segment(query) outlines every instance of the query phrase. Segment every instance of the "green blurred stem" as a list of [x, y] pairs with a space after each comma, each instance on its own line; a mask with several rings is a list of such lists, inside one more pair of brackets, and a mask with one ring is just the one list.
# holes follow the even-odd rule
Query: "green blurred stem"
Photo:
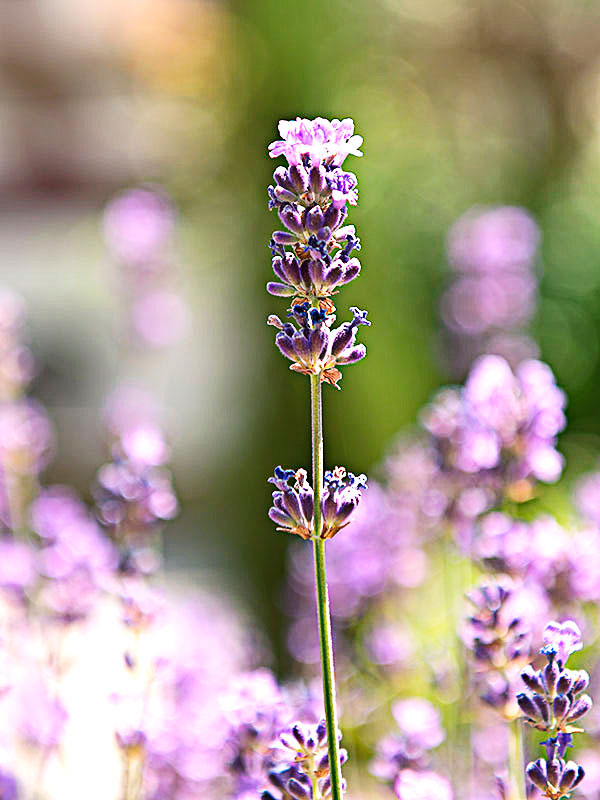
[[341, 769], [339, 761], [339, 745], [337, 735], [338, 728], [331, 623], [326, 573], [325, 542], [320, 536], [322, 524], [321, 502], [324, 472], [321, 385], [320, 375], [311, 375], [312, 468], [313, 472], [314, 502], [313, 538], [315, 577], [324, 700], [331, 783], [331, 800], [341, 800], [342, 796], [341, 781]]
[[526, 800], [525, 777], [523, 742], [523, 728], [521, 719], [516, 719], [509, 724], [509, 778], [510, 782], [509, 795], [510, 800]]

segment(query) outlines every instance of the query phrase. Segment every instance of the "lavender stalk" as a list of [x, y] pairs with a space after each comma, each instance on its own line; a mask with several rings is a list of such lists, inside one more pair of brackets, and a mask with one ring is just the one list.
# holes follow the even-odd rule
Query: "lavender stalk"
[[[336, 692], [331, 621], [326, 572], [325, 541], [319, 537], [313, 537], [313, 547], [317, 606], [325, 715], [329, 758], [329, 762], [332, 766], [330, 773], [332, 798], [342, 797], [342, 780], [339, 749]], [[323, 482], [323, 441], [321, 385], [320, 376], [311, 376], [311, 417], [312, 439], [312, 461], [314, 496], [314, 531], [321, 530], [321, 498]]]
[[[279, 122], [280, 140], [269, 145], [270, 157], [286, 156], [289, 168], [279, 167], [274, 172], [275, 185], [269, 187], [269, 209], [275, 209], [287, 230], [274, 232], [270, 245], [273, 255], [272, 269], [279, 281], [267, 284], [269, 294], [292, 299], [287, 316], [294, 321], [284, 322], [276, 315], [269, 316], [268, 323], [277, 329], [276, 344], [283, 355], [291, 361], [290, 370], [311, 377], [312, 487], [308, 484], [306, 470], [288, 470], [278, 467], [270, 481], [276, 487], [269, 515], [281, 531], [293, 533], [313, 542], [316, 597], [322, 671], [329, 772], [326, 797], [341, 800], [344, 788], [341, 772], [342, 752], [339, 747], [332, 634], [326, 573], [325, 542], [347, 525], [360, 500], [360, 490], [366, 487], [366, 477], [353, 475], [340, 466], [329, 472], [324, 471], [321, 384], [325, 382], [338, 388], [342, 375], [338, 367], [360, 361], [367, 354], [364, 345], [355, 343], [359, 325], [369, 325], [366, 312], [352, 307], [353, 320], [334, 328], [336, 308], [331, 297], [360, 273], [360, 262], [350, 254], [361, 247], [353, 226], [343, 225], [347, 215], [347, 204], [357, 205], [356, 177], [340, 168], [348, 154], [360, 155], [361, 138], [355, 135], [352, 120], [299, 119]], [[313, 782], [311, 800], [319, 800], [318, 787]]]

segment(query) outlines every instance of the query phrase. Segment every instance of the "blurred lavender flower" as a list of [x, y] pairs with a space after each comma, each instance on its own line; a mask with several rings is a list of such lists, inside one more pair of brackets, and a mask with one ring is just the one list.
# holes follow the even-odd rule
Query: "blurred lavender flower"
[[453, 371], [460, 375], [472, 360], [483, 353], [502, 355], [515, 367], [521, 360], [537, 356], [537, 348], [534, 342], [523, 333], [535, 310], [537, 285], [535, 271], [535, 264], [540, 238], [539, 229], [532, 217], [522, 208], [508, 206], [491, 208], [475, 208], [463, 215], [453, 226], [448, 237], [448, 260], [456, 275], [441, 300], [442, 317], [447, 328], [446, 349]]
[[454, 795], [449, 781], [443, 776], [431, 771], [424, 771], [420, 772], [406, 768], [399, 773], [394, 785], [394, 790], [398, 800], [433, 800], [453, 800]]
[[158, 348], [167, 346], [180, 339], [187, 330], [190, 318], [188, 307], [181, 295], [173, 290], [174, 274], [171, 251], [175, 220], [175, 214], [171, 203], [162, 190], [154, 188], [125, 190], [108, 203], [104, 215], [104, 237], [109, 250], [119, 267], [119, 276], [128, 316], [128, 324], [137, 342], [145, 346]]
[[259, 792], [266, 789], [269, 781], [269, 773], [273, 766], [273, 744], [281, 732], [289, 727], [296, 712], [288, 703], [270, 672], [266, 670], [258, 670], [252, 673], [242, 674], [234, 678], [227, 689], [220, 697], [220, 704], [229, 727], [225, 749], [227, 756], [228, 771], [232, 779], [233, 797], [238, 798], [251, 791]]
[[178, 511], [178, 504], [171, 480], [171, 476], [165, 465], [171, 453], [162, 431], [156, 422], [153, 408], [142, 405], [140, 416], [136, 416], [127, 406], [139, 395], [135, 394], [111, 398], [107, 419], [111, 431], [115, 436], [111, 449], [112, 460], [99, 469], [94, 493], [98, 518], [124, 550], [122, 567], [126, 570], [142, 568], [141, 562], [136, 564], [136, 552], [143, 552], [148, 543], [148, 537], [156, 531], [162, 523], [175, 517]]
[[393, 703], [392, 713], [397, 724], [398, 731], [383, 738], [377, 744], [375, 757], [369, 769], [379, 779], [389, 782], [394, 782], [404, 770], [423, 770], [428, 767], [430, 760], [430, 751], [440, 745], [446, 736], [441, 724], [440, 714], [430, 702], [422, 698], [415, 697]]
[[445, 390], [435, 398], [423, 414], [423, 423], [432, 436], [443, 468], [455, 476], [460, 486], [461, 479], [476, 475], [480, 486], [489, 487], [497, 497], [507, 494], [512, 500], [523, 500], [531, 496], [533, 479], [553, 483], [562, 473], [563, 459], [555, 448], [557, 435], [565, 426], [565, 395], [555, 384], [553, 374], [547, 365], [535, 360], [523, 361], [513, 373], [506, 361], [498, 356], [482, 356], [473, 365], [463, 389]]
[[468, 617], [462, 634], [464, 643], [473, 652], [471, 661], [481, 701], [497, 710], [505, 719], [511, 720], [518, 712], [514, 702], [514, 684], [520, 670], [530, 655], [530, 636], [528, 628], [518, 616], [513, 616], [509, 601], [516, 587], [505, 580], [503, 583], [486, 583], [469, 593], [469, 599], [474, 608], [472, 614]]
[[350, 309], [353, 314], [353, 320], [342, 324], [337, 328], [331, 329], [335, 316], [322, 310], [311, 309], [307, 301], [292, 306], [291, 314], [299, 324], [299, 329], [291, 323], [283, 323], [275, 314], [269, 317], [268, 323], [280, 331], [276, 336], [276, 344], [283, 355], [292, 361], [291, 370], [308, 375], [321, 375], [321, 382], [327, 382], [336, 387], [342, 376], [337, 366], [356, 363], [366, 355], [365, 345], [356, 344], [356, 335], [358, 326], [371, 324], [366, 318], [367, 312], [354, 307]]
[[0, 769], [0, 797], [3, 800], [18, 800], [19, 796], [19, 790], [17, 782], [14, 776], [10, 773], [1, 768]]
[[159, 266], [172, 236], [174, 225], [174, 212], [171, 204], [163, 193], [154, 189], [132, 189], [123, 192], [112, 199], [106, 207], [104, 215], [104, 230], [105, 238], [113, 256], [118, 262], [136, 269], [146, 269], [153, 265]]
[[[365, 616], [369, 608], [384, 596], [392, 598], [404, 589], [417, 587], [425, 578], [427, 562], [412, 512], [400, 504], [396, 505], [381, 487], [371, 482], [369, 489], [364, 492], [351, 524], [342, 536], [337, 536], [328, 543], [328, 582], [332, 613], [336, 630], [336, 651], [340, 659], [343, 651], [343, 630], [352, 619], [359, 615]], [[314, 588], [310, 555], [304, 547], [291, 549], [288, 570], [288, 588], [286, 594], [286, 609], [292, 618], [288, 636], [288, 646], [294, 658], [305, 663], [315, 663], [318, 659], [319, 648], [317, 633], [314, 628]], [[374, 627], [365, 624], [362, 630], [368, 645], [373, 643], [373, 634], [383, 622], [380, 616], [374, 623]], [[404, 632], [405, 646], [411, 647], [410, 637]], [[394, 622], [394, 629], [402, 634], [402, 629]]]
[[21, 298], [8, 290], [0, 289], [0, 402], [11, 402], [21, 395], [33, 377], [35, 370], [35, 362], [32, 354], [28, 347], [23, 343], [23, 333], [25, 314], [25, 304]]
[[600, 472], [594, 472], [584, 476], [579, 481], [575, 489], [575, 504], [580, 514], [585, 518], [600, 526]]

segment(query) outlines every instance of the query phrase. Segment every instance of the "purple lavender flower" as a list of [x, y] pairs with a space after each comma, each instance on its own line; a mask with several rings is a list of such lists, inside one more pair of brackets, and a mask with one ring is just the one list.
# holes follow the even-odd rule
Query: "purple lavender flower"
[[360, 154], [357, 149], [362, 141], [361, 137], [352, 136], [353, 124], [351, 120], [298, 120], [294, 122], [281, 121], [279, 128], [285, 140], [271, 144], [269, 149], [271, 157], [286, 156], [290, 168], [278, 167], [274, 173], [274, 185], [269, 187], [269, 208], [276, 209], [286, 230], [274, 232], [270, 245], [273, 255], [273, 270], [279, 281], [267, 284], [267, 289], [272, 295], [319, 301], [319, 307], [331, 312], [334, 308], [331, 297], [343, 285], [354, 279], [360, 272], [360, 262], [351, 254], [361, 247], [353, 226], [343, 224], [347, 214], [347, 205], [357, 205], [357, 180], [355, 175], [340, 168], [348, 153]]
[[553, 654], [559, 664], [563, 666], [571, 654], [583, 648], [582, 635], [578, 625], [572, 620], [568, 620], [563, 623], [552, 621], [548, 623], [544, 631], [543, 638], [544, 646], [541, 652], [545, 655]]
[[431, 703], [423, 698], [416, 697], [396, 702], [392, 707], [392, 713], [399, 729], [380, 740], [377, 745], [375, 758], [370, 767], [370, 771], [381, 780], [394, 782], [403, 770], [425, 770], [429, 764], [431, 750], [439, 746], [445, 738], [445, 733], [441, 725], [440, 714]]
[[137, 267], [154, 263], [161, 257], [172, 234], [174, 222], [174, 214], [170, 203], [163, 194], [152, 189], [132, 189], [119, 194], [107, 205], [104, 216], [104, 232], [107, 243], [116, 259], [121, 263]]
[[220, 703], [225, 719], [230, 724], [225, 750], [229, 773], [232, 779], [233, 797], [242, 797], [245, 792], [256, 791], [256, 796], [273, 781], [269, 774], [273, 767], [273, 744], [281, 732], [289, 727], [293, 720], [294, 711], [287, 702], [271, 673], [266, 670], [258, 670], [253, 673], [239, 675], [232, 680], [228, 688], [220, 697]]
[[419, 772], [409, 769], [405, 769], [400, 772], [394, 784], [394, 790], [398, 800], [433, 800], [453, 800], [454, 795], [449, 781], [444, 777], [432, 771], [425, 771]]
[[35, 550], [28, 544], [10, 538], [0, 539], [0, 587], [22, 597], [35, 583], [38, 577], [36, 566], [36, 557]]
[[32, 378], [35, 372], [35, 361], [31, 352], [23, 343], [23, 331], [25, 315], [25, 304], [19, 296], [7, 290], [0, 290], [0, 402], [10, 402], [18, 398]]
[[553, 374], [547, 365], [537, 361], [522, 361], [514, 374], [505, 360], [498, 356], [483, 356], [474, 363], [463, 390], [448, 390], [439, 394], [426, 411], [423, 420], [434, 441], [445, 469], [454, 471], [456, 477], [478, 474], [479, 480], [497, 491], [503, 491], [516, 500], [530, 497], [532, 479], [554, 482], [562, 472], [563, 458], [555, 448], [557, 435], [565, 425], [564, 408], [565, 394], [555, 386]]
[[[296, 534], [305, 539], [313, 537], [313, 515], [314, 499], [312, 487], [307, 483], [307, 474], [305, 470], [286, 470], [279, 466], [275, 470], [275, 475], [268, 480], [278, 488], [273, 494], [273, 505], [269, 511], [269, 516], [278, 526], [277, 530]], [[322, 527], [319, 538], [329, 539], [350, 523], [352, 516], [360, 501], [362, 490], [367, 489], [366, 476], [349, 473], [342, 467], [337, 467], [332, 471], [325, 472], [325, 483], [322, 499]], [[289, 482], [292, 478], [296, 481], [291, 488]]]
[[486, 583], [469, 593], [469, 599], [473, 606], [473, 612], [467, 619], [462, 639], [472, 652], [472, 664], [475, 674], [475, 681], [482, 701], [496, 710], [508, 720], [515, 716], [513, 684], [520, 670], [530, 656], [530, 638], [529, 631], [520, 618], [513, 616], [508, 602], [514, 590], [514, 586], [506, 581], [502, 583]]
[[284, 323], [275, 315], [270, 316], [268, 322], [280, 331], [276, 336], [276, 343], [282, 354], [293, 362], [289, 368], [299, 373], [309, 375], [321, 375], [321, 382], [327, 382], [339, 389], [338, 383], [342, 376], [337, 366], [356, 363], [366, 355], [365, 345], [356, 344], [356, 335], [358, 326], [371, 324], [366, 318], [367, 312], [352, 307], [353, 320], [332, 329], [334, 317], [322, 310], [310, 309], [308, 302], [292, 306], [292, 314], [301, 326], [297, 328], [291, 323]]
[[4, 471], [18, 476], [29, 475], [35, 476], [50, 462], [54, 449], [54, 437], [52, 427], [45, 410], [41, 405], [29, 398], [17, 402], [3, 404], [0, 408], [0, 454]]
[[[399, 504], [378, 485], [372, 483], [364, 493], [350, 525], [341, 536], [337, 536], [328, 543], [328, 582], [332, 613], [336, 626], [338, 655], [342, 651], [345, 632], [350, 620], [359, 615], [364, 616], [382, 596], [395, 597], [401, 590], [418, 586], [426, 576], [427, 560], [421, 546], [421, 539], [412, 510]], [[288, 633], [288, 645], [294, 657], [303, 663], [313, 663], [318, 660], [319, 646], [317, 633], [314, 628], [314, 588], [310, 554], [305, 547], [291, 549], [288, 578], [290, 591], [288, 610], [293, 620]], [[368, 643], [372, 642], [372, 628], [365, 624], [363, 631]], [[375, 630], [381, 622], [376, 619]], [[361, 558], [356, 557], [357, 552], [361, 552]]]
[[299, 118], [295, 120], [280, 120], [278, 129], [282, 139], [269, 144], [269, 155], [273, 158], [284, 155], [290, 165], [296, 166], [304, 163], [306, 156], [311, 166], [317, 167], [323, 164], [340, 167], [348, 154], [362, 156], [358, 148], [362, 145], [363, 138], [354, 134], [354, 122], [350, 119], [328, 121], [322, 118], [311, 120]]
[[522, 360], [537, 356], [537, 347], [523, 332], [535, 311], [537, 284], [534, 270], [540, 235], [537, 225], [524, 209], [507, 206], [492, 208], [475, 208], [463, 215], [453, 226], [448, 237], [448, 258], [455, 275], [441, 302], [442, 317], [447, 328], [446, 348], [451, 365], [459, 374], [476, 357], [486, 352], [504, 356], [514, 367]]
[[583, 517], [593, 522], [597, 525], [600, 525], [600, 472], [595, 472], [584, 476], [578, 483], [575, 490], [575, 503], [578, 510]]
[[[569, 620], [562, 624], [554, 621], [547, 624], [543, 637], [544, 645], [540, 652], [546, 657], [547, 665], [543, 670], [536, 670], [529, 666], [520, 674], [528, 690], [516, 696], [519, 706], [529, 724], [555, 735], [547, 741], [550, 748], [570, 742], [570, 734], [580, 730], [573, 724], [586, 715], [592, 706], [592, 699], [586, 694], [582, 694], [589, 684], [589, 675], [583, 670], [572, 670], [564, 667], [569, 655], [582, 647], [580, 630], [574, 621]], [[563, 746], [560, 758], [565, 754]], [[549, 760], [555, 758], [551, 753]]]
[[15, 777], [10, 773], [1, 768], [0, 769], [0, 797], [3, 800], [18, 800], [19, 796], [19, 788]]
[[[327, 750], [327, 733], [325, 719], [313, 726], [297, 722], [280, 736], [280, 741], [284, 748], [284, 755], [269, 772], [269, 778], [272, 784], [285, 795], [297, 800], [316, 800], [313, 789], [316, 785], [318, 793], [316, 797], [326, 800], [331, 795], [329, 757]], [[340, 765], [344, 764], [349, 756], [343, 748], [340, 752]], [[275, 800], [274, 795], [269, 790], [262, 793], [263, 800]], [[341, 740], [341, 733], [338, 731], [338, 739]]]

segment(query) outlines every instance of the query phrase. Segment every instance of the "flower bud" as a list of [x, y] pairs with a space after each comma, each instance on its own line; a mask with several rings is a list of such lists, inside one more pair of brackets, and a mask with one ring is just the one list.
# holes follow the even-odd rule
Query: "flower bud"
[[545, 791], [547, 783], [546, 762], [541, 758], [533, 762], [529, 763], [526, 768], [526, 773], [530, 781], [538, 788], [542, 791]]

